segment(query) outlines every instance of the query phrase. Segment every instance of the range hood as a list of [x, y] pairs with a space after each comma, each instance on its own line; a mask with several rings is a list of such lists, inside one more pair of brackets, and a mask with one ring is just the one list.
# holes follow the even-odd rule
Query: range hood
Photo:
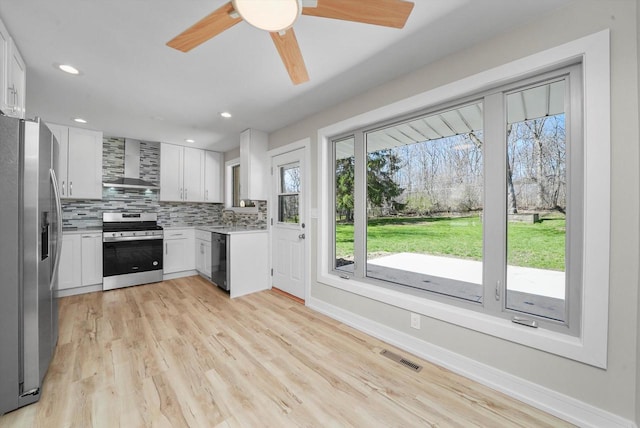
[[103, 186], [106, 187], [136, 189], [159, 189], [159, 186], [149, 182], [140, 179], [140, 141], [131, 139], [125, 139], [124, 172], [124, 177], [109, 181], [103, 182]]

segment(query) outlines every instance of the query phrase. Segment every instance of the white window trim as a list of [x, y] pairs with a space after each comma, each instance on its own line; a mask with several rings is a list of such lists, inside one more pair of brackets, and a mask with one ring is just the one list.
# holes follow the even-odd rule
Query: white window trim
[[233, 202], [233, 191], [232, 187], [233, 183], [233, 167], [240, 165], [240, 158], [236, 158], [225, 162], [225, 209], [233, 211], [239, 213], [258, 213], [258, 207], [236, 207], [232, 206]]
[[[602, 368], [607, 368], [607, 347], [609, 298], [610, 210], [610, 63], [609, 30], [605, 30], [523, 58], [342, 121], [318, 130], [319, 188], [320, 199], [317, 282], [347, 291], [437, 319]], [[329, 224], [332, 217], [329, 137], [366, 125], [466, 96], [491, 86], [559, 65], [581, 57], [583, 62], [584, 154], [583, 291], [582, 296], [581, 337], [575, 337], [541, 328], [533, 329], [517, 325], [508, 320], [452, 305], [372, 285], [355, 279], [344, 280], [331, 272]]]

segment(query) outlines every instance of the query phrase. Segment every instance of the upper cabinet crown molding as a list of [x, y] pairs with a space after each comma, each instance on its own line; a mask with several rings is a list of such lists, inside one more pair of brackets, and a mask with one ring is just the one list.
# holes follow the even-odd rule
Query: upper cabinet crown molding
[[23, 59], [14, 41], [11, 37], [5, 25], [0, 20], [0, 111], [9, 116], [25, 119], [26, 81], [26, 67]]

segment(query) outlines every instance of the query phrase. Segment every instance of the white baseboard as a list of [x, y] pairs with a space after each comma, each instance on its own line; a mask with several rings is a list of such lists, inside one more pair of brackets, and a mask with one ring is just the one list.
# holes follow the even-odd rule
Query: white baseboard
[[54, 291], [54, 297], [58, 298], [76, 295], [82, 294], [99, 291], [102, 291], [102, 283], [93, 285], [86, 286], [73, 288]]
[[475, 381], [569, 422], [579, 426], [598, 428], [605, 427], [638, 428], [634, 422], [550, 389], [518, 377], [443, 348], [418, 339], [412, 336], [312, 297], [306, 299], [306, 305], [310, 308], [424, 359]]
[[198, 275], [198, 272], [195, 270], [187, 270], [189, 271], [184, 271], [166, 274], [163, 274], [163, 280], [169, 280], [174, 279], [191, 276]]

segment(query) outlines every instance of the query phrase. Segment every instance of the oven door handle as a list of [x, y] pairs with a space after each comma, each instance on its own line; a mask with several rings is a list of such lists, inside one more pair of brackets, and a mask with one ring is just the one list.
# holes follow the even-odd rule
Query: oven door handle
[[103, 237], [103, 242], [119, 242], [136, 241], [157, 240], [162, 241], [164, 237], [155, 235], [156, 236], [142, 236], [120, 237]]

